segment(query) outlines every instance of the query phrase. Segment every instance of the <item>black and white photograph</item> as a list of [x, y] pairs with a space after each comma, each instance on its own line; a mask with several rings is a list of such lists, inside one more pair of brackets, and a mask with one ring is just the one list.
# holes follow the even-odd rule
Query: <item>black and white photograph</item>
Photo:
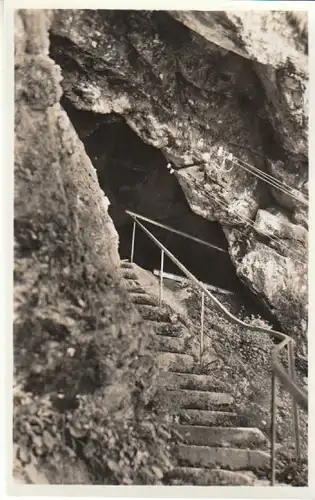
[[14, 9], [14, 233], [13, 348], [12, 482], [21, 489], [26, 485], [153, 486], [166, 487], [170, 497], [175, 487], [205, 487], [229, 487], [247, 487], [250, 496], [256, 487], [282, 487], [283, 497], [308, 486], [308, 336], [309, 104], [308, 11], [257, 7], [258, 2], [247, 2], [248, 8], [239, 9], [235, 0], [229, 10], [194, 10], [153, 10], [73, 8]]

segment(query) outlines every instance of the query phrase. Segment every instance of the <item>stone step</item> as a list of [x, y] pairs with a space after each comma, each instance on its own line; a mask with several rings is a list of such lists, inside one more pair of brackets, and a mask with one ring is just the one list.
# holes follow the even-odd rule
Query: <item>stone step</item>
[[156, 335], [155, 342], [156, 350], [165, 352], [176, 353], [185, 353], [185, 344], [184, 339], [180, 338], [176, 338], [168, 337], [160, 335]]
[[266, 470], [270, 468], [270, 457], [268, 453], [260, 450], [245, 450], [238, 448], [228, 448], [188, 445], [181, 444], [177, 446], [177, 455], [182, 465], [211, 468], [218, 467], [234, 470], [247, 469], [256, 471], [261, 470]]
[[224, 392], [224, 384], [221, 383], [219, 379], [202, 374], [197, 374], [169, 372], [164, 372], [159, 376], [158, 383], [159, 385], [167, 389], [187, 389], [203, 391], [218, 392]]
[[161, 321], [166, 322], [170, 321], [170, 316], [169, 312], [166, 311], [160, 307], [156, 306], [148, 305], [137, 305], [137, 308], [143, 319], [148, 320]]
[[[266, 479], [262, 479], [258, 478], [256, 479], [255, 480], [255, 486], [270, 486], [270, 480]], [[291, 485], [287, 483], [282, 483], [275, 481], [275, 485], [273, 486], [280, 487], [286, 487], [286, 488]]]
[[128, 292], [132, 295], [133, 293], [146, 295], [147, 293], [139, 284], [137, 281], [128, 280], [126, 281], [123, 280], [122, 283], [122, 287]]
[[151, 321], [153, 327], [156, 334], [158, 335], [162, 335], [170, 337], [180, 337], [183, 331], [183, 326], [179, 324], [173, 324], [169, 322], [165, 322]]
[[169, 477], [173, 479], [179, 479], [180, 483], [186, 485], [209, 486], [251, 486], [255, 484], [255, 477], [252, 473], [248, 473], [245, 471], [233, 471], [221, 469], [208, 469], [193, 467], [177, 467], [170, 473]]
[[143, 305], [158, 306], [157, 299], [154, 298], [145, 293], [138, 293], [131, 291], [130, 292], [130, 296], [133, 303], [139, 305]]
[[195, 363], [194, 358], [187, 354], [171, 353], [167, 352], [157, 353], [157, 360], [158, 366], [160, 370], [167, 371], [165, 370], [180, 372], [184, 373], [193, 370]]
[[226, 427], [220, 427], [214, 426], [212, 427], [189, 425], [174, 424], [174, 428], [183, 438], [183, 442], [186, 444], [201, 445], [213, 447], [230, 447], [247, 448], [251, 449], [256, 448], [262, 448], [268, 445], [268, 441], [262, 432], [258, 428]]
[[229, 411], [215, 411], [203, 410], [191, 409], [187, 409], [180, 412], [179, 421], [182, 424], [198, 425], [203, 426], [214, 425], [223, 427], [238, 426], [242, 425], [242, 417], [236, 413]]
[[196, 409], [213, 409], [219, 407], [227, 407], [233, 404], [234, 400], [232, 396], [226, 393], [216, 392], [203, 391], [189, 390], [182, 389], [180, 390], [170, 390], [166, 391], [166, 396], [172, 403], [171, 407], [183, 409], [191, 408]]
[[133, 269], [134, 267], [134, 263], [129, 262], [131, 261], [126, 260], [122, 260], [120, 263], [120, 267], [121, 271], [123, 269]]
[[138, 279], [138, 275], [131, 269], [120, 269], [120, 276], [125, 280], [132, 280], [137, 281]]

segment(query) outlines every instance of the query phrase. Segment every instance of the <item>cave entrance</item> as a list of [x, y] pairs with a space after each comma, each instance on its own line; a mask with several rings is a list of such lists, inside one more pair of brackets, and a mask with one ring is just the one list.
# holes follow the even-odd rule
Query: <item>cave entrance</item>
[[[120, 238], [119, 251], [122, 260], [130, 257], [133, 220], [125, 211], [130, 210], [204, 240], [225, 250], [224, 253], [197, 243], [162, 229], [145, 224], [162, 243], [199, 279], [212, 285], [237, 292], [243, 289], [227, 252], [227, 241], [218, 222], [210, 222], [192, 212], [175, 177], [171, 175], [166, 167], [167, 162], [161, 151], [144, 143], [118, 114], [102, 115], [76, 109], [64, 96], [61, 102], [85, 147], [87, 153], [97, 171], [100, 185], [111, 202], [109, 211]], [[149, 271], [160, 268], [160, 251], [142, 230], [137, 227], [135, 246], [135, 262]], [[181, 271], [165, 256], [165, 271], [179, 275]]]
[[[97, 171], [99, 182], [101, 187], [110, 201], [109, 211], [119, 236], [119, 251], [121, 259], [130, 259], [133, 220], [125, 211], [129, 210], [189, 234], [221, 248], [227, 252], [221, 252], [169, 232], [164, 229], [145, 224], [158, 239], [200, 280], [209, 284], [238, 294], [248, 313], [258, 313], [270, 322], [275, 328], [279, 328], [278, 322], [268, 310], [240, 281], [227, 251], [228, 245], [221, 226], [216, 222], [209, 221], [193, 213], [176, 178], [170, 174], [167, 168], [167, 161], [160, 150], [146, 144], [139, 137], [127, 124], [121, 116], [114, 114], [103, 115], [76, 109], [64, 95], [61, 102], [85, 147], [87, 153]], [[160, 269], [160, 251], [141, 229], [137, 227], [134, 259], [137, 264], [151, 272], [155, 269]], [[164, 268], [165, 272], [181, 275], [179, 270], [165, 255]]]

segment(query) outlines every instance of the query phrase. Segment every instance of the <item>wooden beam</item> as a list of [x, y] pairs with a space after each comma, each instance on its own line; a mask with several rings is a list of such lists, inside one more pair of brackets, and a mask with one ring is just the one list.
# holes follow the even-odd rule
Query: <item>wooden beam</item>
[[[216, 286], [205, 283], [203, 283], [204, 286], [211, 291], [222, 294], [227, 295], [235, 295], [235, 292], [230, 291]], [[183, 282], [187, 280], [187, 278], [177, 275], [163, 271], [163, 278], [182, 283]], [[160, 271], [154, 268], [153, 273], [156, 276], [160, 276]]]

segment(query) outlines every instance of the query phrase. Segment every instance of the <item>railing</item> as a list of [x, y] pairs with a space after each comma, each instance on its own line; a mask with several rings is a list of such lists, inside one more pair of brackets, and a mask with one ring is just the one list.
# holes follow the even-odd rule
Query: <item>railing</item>
[[[218, 307], [221, 311], [232, 323], [240, 325], [248, 330], [267, 334], [281, 342], [273, 348], [271, 364], [272, 368], [271, 420], [271, 485], [274, 485], [276, 477], [276, 428], [277, 406], [277, 393], [276, 379], [278, 378], [292, 396], [292, 410], [293, 428], [296, 458], [298, 462], [301, 457], [299, 423], [298, 411], [297, 404], [307, 411], [308, 407], [308, 397], [306, 392], [297, 386], [295, 373], [294, 340], [289, 336], [281, 332], [274, 330], [248, 324], [234, 316], [206, 287], [139, 221], [141, 220], [162, 228], [216, 249], [222, 251], [220, 248], [187, 234], [164, 225], [140, 215], [129, 211], [125, 211], [133, 220], [133, 226], [130, 261], [133, 262], [134, 256], [136, 225], [161, 249], [160, 283], [159, 290], [159, 302], [162, 303], [163, 297], [163, 283], [164, 255], [167, 255], [172, 262], [181, 270], [183, 274], [193, 282], [198, 287], [201, 292], [201, 315], [200, 338], [200, 357], [202, 357], [204, 349], [204, 311], [205, 297], [210, 298]], [[289, 374], [279, 362], [279, 355], [287, 347], [288, 365]]]

